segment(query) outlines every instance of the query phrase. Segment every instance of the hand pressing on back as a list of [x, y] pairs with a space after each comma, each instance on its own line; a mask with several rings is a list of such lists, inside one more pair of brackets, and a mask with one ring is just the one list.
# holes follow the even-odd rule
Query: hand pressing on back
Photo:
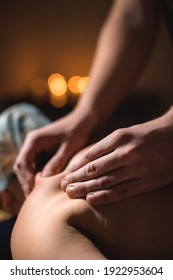
[[153, 191], [163, 187], [173, 182], [173, 174], [172, 170], [173, 166], [173, 109], [171, 109], [166, 114], [159, 118], [145, 123], [136, 125], [126, 128], [119, 129], [91, 147], [81, 156], [79, 160], [70, 167], [70, 172], [64, 179], [61, 184], [62, 187], [71, 198], [81, 197], [85, 197], [90, 204], [106, 204], [118, 201], [137, 194]]
[[42, 154], [46, 153], [50, 155], [50, 158], [47, 163], [43, 166], [42, 175], [45, 176], [50, 176], [59, 172], [63, 170], [69, 160], [78, 150], [84, 146], [88, 139], [89, 133], [89, 129], [87, 125], [82, 120], [78, 121], [79, 119], [79, 115], [73, 112], [63, 118], [41, 128], [32, 131], [28, 133], [14, 165], [14, 170], [23, 188], [26, 197], [29, 194], [33, 187], [35, 174], [37, 172], [36, 163], [38, 159], [42, 160]]

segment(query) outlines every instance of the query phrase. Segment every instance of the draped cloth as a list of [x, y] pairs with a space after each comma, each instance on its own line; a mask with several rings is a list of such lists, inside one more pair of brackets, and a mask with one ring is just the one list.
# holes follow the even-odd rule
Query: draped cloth
[[8, 187], [9, 181], [13, 172], [13, 165], [24, 140], [25, 137], [28, 132], [45, 125], [50, 122], [48, 118], [42, 114], [42, 113], [38, 108], [33, 105], [26, 103], [21, 103], [10, 107], [4, 111], [0, 115], [0, 191], [4, 191]]

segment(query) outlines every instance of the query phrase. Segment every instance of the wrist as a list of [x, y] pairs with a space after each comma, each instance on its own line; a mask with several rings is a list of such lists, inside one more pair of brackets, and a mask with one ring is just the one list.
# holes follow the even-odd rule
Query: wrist
[[86, 108], [75, 108], [69, 115], [70, 120], [72, 125], [71, 130], [75, 133], [83, 135], [83, 137], [87, 138], [88, 139], [91, 135], [95, 129], [97, 125], [96, 126], [96, 121], [95, 114], [92, 113], [91, 110], [87, 110]]
[[161, 117], [161, 121], [163, 121], [164, 125], [167, 126], [173, 126], [173, 106], [171, 106], [167, 112]]
[[90, 136], [95, 130], [98, 126], [98, 117], [95, 111], [91, 108], [87, 108], [87, 106], [76, 106], [72, 113], [76, 121], [76, 125], [80, 127], [83, 130]]

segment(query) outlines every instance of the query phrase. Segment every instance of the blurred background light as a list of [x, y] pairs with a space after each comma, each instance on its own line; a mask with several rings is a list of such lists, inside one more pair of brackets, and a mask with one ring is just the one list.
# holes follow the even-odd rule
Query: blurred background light
[[62, 95], [58, 96], [52, 95], [51, 93], [50, 97], [50, 101], [51, 105], [55, 107], [60, 108], [64, 107], [67, 103], [68, 102], [68, 98], [67, 94]]
[[80, 93], [83, 93], [89, 81], [89, 77], [87, 76], [83, 77], [78, 81], [78, 82], [77, 86]]
[[73, 76], [69, 79], [68, 84], [69, 91], [73, 93], [73, 94], [77, 94], [78, 95], [84, 91], [89, 80], [89, 77], [87, 76], [83, 77], [77, 76]]
[[48, 84], [50, 91], [50, 102], [52, 106], [59, 108], [63, 107], [67, 104], [68, 100], [67, 91], [67, 84], [65, 79], [64, 76], [58, 73], [57, 73], [50, 75], [50, 77], [48, 79]]
[[81, 77], [79, 76], [73, 76], [69, 79], [68, 83], [68, 87], [71, 92], [75, 94], [78, 94], [80, 92], [78, 86], [78, 82], [80, 81]]
[[64, 77], [60, 74], [56, 73], [54, 74], [52, 74], [48, 79], [48, 84], [51, 94], [55, 95], [56, 96], [62, 96], [66, 93], [67, 89], [67, 84]]

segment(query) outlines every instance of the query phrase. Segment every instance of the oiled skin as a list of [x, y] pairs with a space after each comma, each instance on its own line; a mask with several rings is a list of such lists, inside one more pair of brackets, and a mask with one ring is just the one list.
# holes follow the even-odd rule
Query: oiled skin
[[[60, 182], [64, 175], [63, 173], [54, 176], [45, 178], [38, 174], [35, 181], [35, 187], [25, 202], [20, 212], [12, 234], [11, 244], [13, 259], [119, 259], [173, 259], [173, 221], [172, 217], [173, 209], [173, 186], [165, 187], [157, 191], [134, 196], [116, 203], [94, 207], [90, 206], [85, 199], [70, 199], [65, 192], [60, 189]], [[77, 159], [75, 155], [72, 161]]]

